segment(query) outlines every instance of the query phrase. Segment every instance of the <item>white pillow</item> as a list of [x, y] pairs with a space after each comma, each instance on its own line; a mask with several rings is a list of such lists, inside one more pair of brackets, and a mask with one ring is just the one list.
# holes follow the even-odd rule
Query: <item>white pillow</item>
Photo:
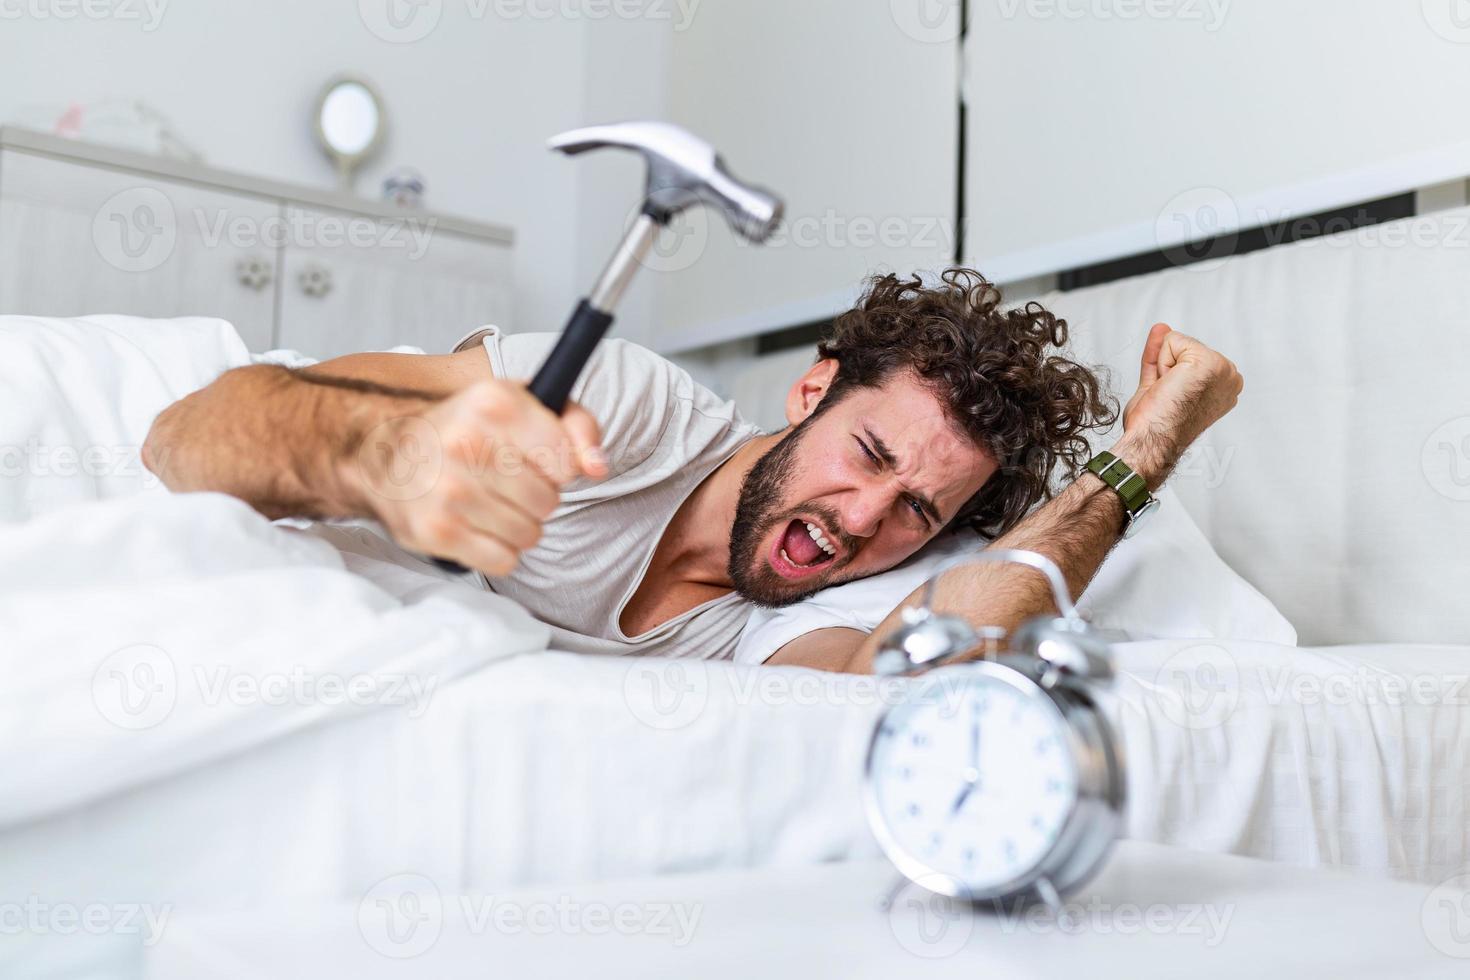
[[64, 318], [0, 315], [0, 522], [23, 521], [74, 502], [121, 496], [160, 487], [141, 464], [140, 449], [155, 416], [172, 402], [211, 381], [223, 370], [248, 362], [247, 349], [231, 325], [222, 320], [202, 317], [155, 319], [111, 315]]
[[[1167, 639], [1236, 639], [1295, 646], [1297, 633], [1272, 603], [1223, 562], [1171, 491], [1167, 487], [1157, 495], [1163, 504], [1136, 536], [1117, 544], [1078, 603], [1079, 610], [1094, 626], [1128, 640]], [[733, 658], [738, 662], [761, 664], [792, 639], [816, 630], [841, 626], [870, 633], [891, 610], [932, 575], [939, 565], [963, 554], [982, 550], [986, 541], [967, 531], [942, 538], [897, 568], [883, 574], [828, 589], [803, 602], [777, 610], [757, 609], [748, 621]]]

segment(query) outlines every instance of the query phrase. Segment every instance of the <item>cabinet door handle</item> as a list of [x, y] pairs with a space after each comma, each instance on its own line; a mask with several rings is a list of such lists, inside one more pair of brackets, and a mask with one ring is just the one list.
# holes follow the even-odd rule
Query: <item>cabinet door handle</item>
[[313, 297], [322, 297], [330, 293], [333, 287], [333, 277], [330, 269], [322, 265], [314, 263], [309, 263], [302, 268], [298, 276], [298, 283], [303, 293]]
[[249, 257], [238, 260], [236, 267], [237, 281], [242, 285], [255, 291], [260, 291], [269, 286], [273, 278], [273, 268], [270, 262], [264, 259], [256, 257]]

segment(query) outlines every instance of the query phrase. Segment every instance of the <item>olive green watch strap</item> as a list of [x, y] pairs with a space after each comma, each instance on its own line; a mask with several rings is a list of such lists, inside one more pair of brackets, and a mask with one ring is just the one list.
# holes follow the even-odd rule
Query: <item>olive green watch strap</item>
[[1116, 492], [1122, 500], [1130, 520], [1143, 511], [1153, 499], [1146, 482], [1122, 460], [1111, 452], [1103, 451], [1092, 458], [1087, 465], [1086, 470], [1095, 475]]

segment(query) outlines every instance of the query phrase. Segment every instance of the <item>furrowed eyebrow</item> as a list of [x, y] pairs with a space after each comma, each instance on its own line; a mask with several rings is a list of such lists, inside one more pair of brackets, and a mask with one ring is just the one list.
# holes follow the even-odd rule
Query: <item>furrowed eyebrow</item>
[[[895, 456], [882, 440], [870, 428], [865, 425], [863, 431], [871, 443], [874, 452], [888, 469], [899, 470], [898, 462]], [[929, 497], [909, 489], [909, 494], [920, 506], [934, 523], [943, 525], [944, 521], [937, 508]]]

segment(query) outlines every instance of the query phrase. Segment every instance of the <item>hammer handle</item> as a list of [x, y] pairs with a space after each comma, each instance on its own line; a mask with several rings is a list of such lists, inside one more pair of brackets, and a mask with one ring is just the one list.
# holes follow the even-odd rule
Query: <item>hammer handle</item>
[[613, 322], [613, 316], [594, 307], [585, 298], [579, 305], [544, 363], [530, 384], [530, 392], [547, 408], [558, 414], [563, 410], [578, 377]]
[[[613, 315], [597, 309], [584, 299], [577, 308], [554, 347], [530, 384], [530, 391], [544, 406], [558, 414], [563, 410], [578, 377], [613, 321]], [[442, 570], [454, 574], [463, 574], [468, 570], [458, 563], [447, 559], [434, 558], [433, 563]]]

